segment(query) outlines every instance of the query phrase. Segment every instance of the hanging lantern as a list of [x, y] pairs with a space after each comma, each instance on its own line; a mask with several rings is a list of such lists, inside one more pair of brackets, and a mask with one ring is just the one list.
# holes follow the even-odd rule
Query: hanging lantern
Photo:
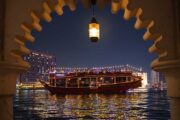
[[99, 40], [100, 36], [100, 26], [96, 19], [95, 18], [94, 6], [96, 5], [96, 0], [91, 0], [91, 2], [93, 10], [93, 16], [89, 25], [89, 37], [92, 43], [93, 42], [97, 42]]
[[93, 42], [97, 42], [99, 40], [100, 36], [100, 26], [96, 19], [94, 18], [96, 17], [93, 17], [89, 25], [89, 37], [92, 43]]

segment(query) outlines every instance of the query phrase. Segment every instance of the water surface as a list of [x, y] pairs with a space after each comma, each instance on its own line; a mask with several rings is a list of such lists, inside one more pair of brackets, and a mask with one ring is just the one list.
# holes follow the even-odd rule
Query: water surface
[[61, 96], [52, 95], [46, 90], [17, 90], [14, 99], [14, 119], [17, 120], [68, 120], [95, 119], [126, 120], [166, 120], [170, 119], [169, 100], [166, 95], [166, 92], [134, 92], [123, 94], [98, 94], [76, 95], [59, 95]]

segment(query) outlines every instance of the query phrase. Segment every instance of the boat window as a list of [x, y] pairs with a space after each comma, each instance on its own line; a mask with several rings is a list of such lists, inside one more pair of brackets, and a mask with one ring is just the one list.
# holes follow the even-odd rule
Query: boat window
[[123, 81], [126, 81], [126, 77], [122, 77]]
[[116, 80], [117, 84], [119, 82], [124, 82], [123, 77], [117, 77]]
[[113, 79], [110, 78], [112, 77], [104, 77], [104, 83], [113, 83]]

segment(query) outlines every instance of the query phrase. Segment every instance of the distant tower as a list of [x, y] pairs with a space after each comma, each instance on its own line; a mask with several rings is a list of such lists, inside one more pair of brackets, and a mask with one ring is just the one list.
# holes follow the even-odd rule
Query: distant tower
[[31, 52], [31, 54], [24, 56], [24, 60], [30, 63], [31, 67], [26, 73], [20, 75], [20, 82], [23, 83], [35, 82], [38, 80], [36, 79], [41, 79], [46, 71], [47, 70], [50, 68], [56, 67], [56, 58], [52, 55], [47, 54], [45, 53], [35, 52]]
[[142, 84], [142, 88], [146, 88], [148, 84], [148, 76], [147, 78], [148, 74], [145, 72], [143, 72], [142, 77], [143, 79]]
[[[143, 80], [142, 81], [142, 86], [139, 88], [147, 88], [148, 83], [148, 79], [147, 75], [149, 75], [145, 72], [144, 72], [142, 73], [141, 74], [141, 76]], [[139, 75], [140, 75], [140, 74], [139, 74]]]
[[159, 87], [162, 87], [163, 85], [163, 88], [166, 83], [164, 74], [154, 71], [151, 71], [151, 79], [152, 79], [151, 83], [152, 87], [157, 87], [155, 88]]
[[152, 86], [156, 87], [158, 85], [159, 81], [159, 73], [155, 71], [152, 70], [151, 73], [152, 82]]

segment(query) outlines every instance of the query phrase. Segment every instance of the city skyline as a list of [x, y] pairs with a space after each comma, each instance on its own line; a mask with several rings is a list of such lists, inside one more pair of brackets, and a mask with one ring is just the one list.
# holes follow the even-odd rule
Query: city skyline
[[[53, 18], [52, 22], [49, 23], [42, 21], [43, 30], [39, 33], [34, 31], [32, 32], [36, 39], [36, 42], [32, 44], [28, 44], [28, 47], [32, 50], [47, 52], [56, 56], [57, 60], [57, 66], [76, 67], [83, 67], [106, 66], [111, 66], [115, 65], [128, 64], [132, 65], [136, 67], [142, 67], [144, 71], [150, 72], [150, 62], [155, 56], [149, 53], [148, 52], [148, 48], [151, 46], [152, 42], [145, 42], [142, 37], [145, 31], [143, 30], [134, 30], [134, 24], [135, 20], [133, 19], [127, 22], [123, 18], [122, 11], [114, 16], [110, 10], [110, 6], [105, 8], [104, 10], [95, 9], [96, 18], [100, 24], [100, 38], [99, 42], [95, 43], [91, 43], [88, 37], [88, 25], [91, 19], [92, 15], [92, 9], [86, 11], [82, 6], [78, 5], [77, 9], [74, 13], [69, 10], [69, 8], [65, 7], [63, 16], [59, 16], [54, 13], [52, 14]], [[73, 16], [73, 22], [71, 22]]]
[[47, 80], [48, 77], [46, 75], [46, 73], [45, 75], [47, 69], [54, 67], [56, 67], [56, 60], [55, 56], [45, 53], [32, 51], [29, 55], [24, 56], [23, 59], [28, 62], [31, 66], [31, 68], [29, 68], [27, 72], [21, 74], [19, 80], [20, 83], [27, 83], [36, 82], [40, 79]]

